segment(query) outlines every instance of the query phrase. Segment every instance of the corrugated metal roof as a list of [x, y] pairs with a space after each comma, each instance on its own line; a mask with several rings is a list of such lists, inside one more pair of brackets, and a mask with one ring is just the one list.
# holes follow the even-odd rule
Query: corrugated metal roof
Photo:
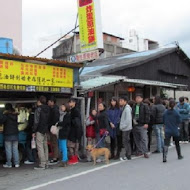
[[138, 84], [154, 86], [158, 86], [162, 87], [171, 88], [187, 87], [187, 85], [179, 84], [168, 83], [157, 81], [146, 80], [132, 79], [127, 79], [126, 77], [118, 76], [99, 76], [101, 77], [97, 77], [81, 82], [82, 91], [93, 91], [103, 87], [106, 86], [114, 84], [121, 82], [131, 83]]
[[81, 82], [82, 90], [82, 91], [86, 91], [95, 90], [99, 88], [101, 88], [105, 86], [117, 83], [124, 80], [125, 78], [126, 77], [116, 76], [100, 76], [102, 77], [98, 77], [87, 80], [83, 82]]
[[132, 79], [124, 79], [124, 82], [132, 83], [137, 84], [149, 85], [153, 86], [157, 86], [171, 88], [186, 87], [187, 87], [187, 85], [179, 84], [168, 83], [164, 82], [156, 81], [148, 80]]
[[163, 56], [170, 53], [174, 52], [178, 48], [177, 45], [173, 44], [169, 44], [171, 45], [164, 46], [157, 49], [141, 52], [130, 53], [117, 55], [112, 57], [103, 59], [99, 59], [91, 63], [83, 69], [83, 71], [81, 74], [81, 76], [86, 75], [100, 75], [103, 73], [109, 74], [109, 72], [119, 70], [121, 70], [125, 68], [134, 66], [151, 60], [156, 58], [160, 56]]

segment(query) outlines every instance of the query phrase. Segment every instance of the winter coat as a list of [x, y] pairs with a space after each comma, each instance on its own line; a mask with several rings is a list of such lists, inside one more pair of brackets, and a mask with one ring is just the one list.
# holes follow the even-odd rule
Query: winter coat
[[86, 137], [89, 138], [95, 138], [96, 137], [95, 126], [95, 118], [91, 116], [89, 116], [86, 122]]
[[38, 107], [35, 111], [34, 119], [34, 123], [33, 132], [38, 132], [44, 134], [48, 132], [48, 125], [50, 110], [49, 106], [45, 105], [42, 105]]
[[[137, 123], [138, 121], [138, 126], [142, 126], [141, 125], [143, 126], [145, 124], [149, 124], [150, 120], [150, 109], [148, 105], [143, 103], [140, 104], [139, 117]], [[133, 107], [132, 112], [133, 119], [135, 119], [135, 115], [136, 105], [137, 105], [136, 103]]]
[[182, 120], [181, 121], [181, 117], [178, 111], [178, 110], [173, 109], [175, 110], [168, 109], [170, 110], [166, 110], [163, 117], [163, 120], [165, 128], [165, 134], [166, 138], [167, 136], [171, 137], [170, 136], [178, 137], [180, 135], [179, 130], [179, 124], [180, 124]]
[[15, 135], [17, 136], [19, 132], [18, 127], [18, 113], [12, 112], [10, 112], [6, 111], [3, 115], [1, 112], [0, 119], [0, 123], [4, 125], [3, 135], [4, 133], [5, 137], [7, 134], [7, 136], [11, 135]]
[[80, 141], [81, 138], [83, 134], [82, 126], [81, 117], [80, 110], [79, 112], [78, 108], [75, 107], [71, 109], [71, 114], [70, 112], [71, 120], [71, 126], [69, 134], [68, 139], [69, 140], [75, 143], [77, 142], [75, 141]]
[[116, 136], [116, 132], [118, 127], [119, 129], [119, 125], [121, 114], [121, 110], [118, 108], [110, 108], [107, 112], [108, 118], [110, 123], [113, 123], [115, 126], [116, 127], [112, 129], [110, 125], [109, 128], [109, 135], [113, 138], [117, 137]]
[[153, 124], [163, 124], [163, 116], [166, 109], [164, 105], [162, 104], [156, 104], [158, 105], [153, 105], [152, 108]]
[[182, 105], [179, 103], [177, 104], [177, 108], [182, 119], [183, 120], [188, 120], [189, 118], [190, 107], [189, 104], [185, 103]]
[[63, 140], [64, 139], [68, 139], [69, 131], [71, 127], [71, 118], [70, 113], [66, 113], [66, 116], [65, 114], [62, 121], [58, 123], [58, 126], [62, 128], [59, 130], [59, 139]]
[[126, 105], [123, 110], [121, 117], [120, 126], [120, 130], [123, 131], [128, 131], [132, 129], [132, 110], [130, 106], [128, 105]]
[[99, 133], [101, 129], [104, 129], [108, 131], [110, 127], [108, 116], [106, 110], [102, 110], [104, 111], [100, 111], [97, 116], [96, 123], [96, 133]]
[[34, 123], [34, 112], [31, 112], [29, 116], [27, 128], [26, 127], [25, 131], [27, 134], [27, 140], [31, 140], [32, 138], [33, 129]]
[[49, 121], [49, 125], [48, 123], [49, 131], [52, 126], [53, 125], [55, 125], [58, 121], [59, 123], [60, 116], [59, 107], [56, 105], [54, 105], [51, 109], [50, 107]]

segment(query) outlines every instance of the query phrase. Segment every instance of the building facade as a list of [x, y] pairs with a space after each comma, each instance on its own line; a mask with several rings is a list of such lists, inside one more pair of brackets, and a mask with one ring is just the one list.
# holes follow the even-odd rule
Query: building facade
[[22, 51], [22, 0], [0, 0], [0, 13], [1, 11], [0, 24], [1, 28], [0, 33], [0, 37], [8, 38], [13, 39], [13, 44], [16, 49], [20, 52]]
[[[67, 60], [69, 55], [77, 54], [81, 53], [80, 44], [79, 32], [75, 32], [75, 34], [73, 37], [63, 40], [60, 44], [60, 45], [53, 49], [53, 59], [60, 59]], [[122, 42], [124, 39], [114, 35], [106, 33], [103, 33], [104, 50], [102, 52], [101, 50], [100, 58], [105, 58], [114, 56], [119, 54], [126, 53], [130, 53], [135, 51], [125, 48], [122, 47]]]

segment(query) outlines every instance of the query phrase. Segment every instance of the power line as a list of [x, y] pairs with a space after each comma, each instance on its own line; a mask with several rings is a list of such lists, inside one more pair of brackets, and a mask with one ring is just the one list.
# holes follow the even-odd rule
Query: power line
[[54, 42], [46, 48], [36, 55], [35, 57], [37, 57], [47, 50], [48, 49], [58, 42], [62, 39], [64, 38], [69, 34], [76, 30], [79, 26], [78, 24], [77, 26], [74, 27], [76, 28], [74, 28], [67, 33], [63, 36]]

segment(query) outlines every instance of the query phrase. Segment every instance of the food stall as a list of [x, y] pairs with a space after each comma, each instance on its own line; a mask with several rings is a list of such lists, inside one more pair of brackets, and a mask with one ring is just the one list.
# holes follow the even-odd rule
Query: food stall
[[[28, 119], [28, 108], [33, 104], [34, 104], [39, 96], [44, 95], [48, 98], [48, 97], [52, 95], [56, 97], [58, 104], [71, 97], [75, 93], [75, 89], [79, 83], [79, 70], [82, 64], [73, 63], [69, 63], [65, 61], [59, 60], [47, 59], [32, 57], [4, 54], [0, 53], [0, 111], [3, 111], [6, 103], [12, 103], [13, 106], [19, 114], [18, 118], [19, 126], [19, 130], [22, 131], [26, 128]], [[3, 126], [0, 126], [0, 146], [3, 146], [2, 137], [3, 130]]]

